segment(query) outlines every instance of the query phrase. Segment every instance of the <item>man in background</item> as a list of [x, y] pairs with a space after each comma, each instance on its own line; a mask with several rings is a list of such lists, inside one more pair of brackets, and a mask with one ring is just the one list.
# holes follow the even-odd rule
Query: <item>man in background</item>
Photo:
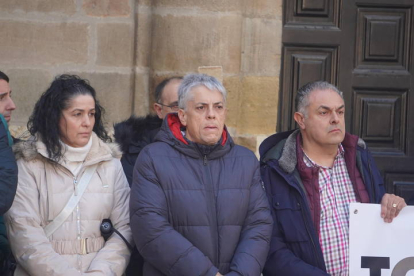
[[123, 154], [121, 161], [125, 173], [129, 183], [131, 186], [132, 180], [132, 173], [135, 162], [141, 150], [147, 145], [153, 142], [155, 136], [158, 132], [161, 126], [163, 120], [168, 113], [174, 112], [178, 112], [178, 88], [183, 77], [171, 77], [166, 79], [165, 79], [156, 87], [154, 95], [155, 97], [154, 109], [157, 115], [148, 115], [145, 117], [140, 117], [132, 116], [128, 119], [115, 125], [114, 128], [115, 132], [114, 136], [117, 143], [120, 144]]
[[[148, 115], [145, 117], [138, 117], [132, 116], [128, 119], [115, 125], [114, 128], [114, 134], [116, 142], [120, 145], [123, 153], [121, 160], [124, 171], [130, 186], [132, 182], [132, 172], [137, 158], [142, 149], [147, 145], [152, 143], [162, 124], [164, 118], [169, 113], [178, 111], [178, 88], [183, 78], [178, 76], [165, 79], [157, 85], [154, 95], [155, 101], [153, 108], [158, 115]], [[137, 276], [142, 275], [142, 270], [143, 260], [135, 248], [132, 253], [130, 263], [126, 271], [127, 276], [132, 275]]]
[[11, 91], [9, 83], [9, 77], [4, 73], [0, 71], [0, 150], [0, 275], [7, 275], [6, 273], [9, 268], [9, 263], [5, 263], [11, 255], [11, 250], [7, 239], [6, 230], [3, 219], [3, 215], [11, 206], [16, 192], [17, 184], [17, 174], [18, 172], [16, 163], [12, 149], [13, 140], [8, 129], [8, 124], [11, 119], [12, 112], [16, 107], [11, 97]]

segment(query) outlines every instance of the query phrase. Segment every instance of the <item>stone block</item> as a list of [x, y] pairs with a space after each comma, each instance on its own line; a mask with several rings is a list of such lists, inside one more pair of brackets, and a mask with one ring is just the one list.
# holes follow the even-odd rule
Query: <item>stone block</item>
[[152, 104], [150, 107], [150, 99], [149, 82], [150, 82], [148, 73], [136, 73], [135, 78], [135, 89], [134, 94], [135, 92], [134, 101], [134, 108], [133, 113], [138, 116], [144, 116], [148, 114], [152, 109]]
[[128, 0], [83, 0], [83, 9], [87, 15], [91, 16], [102, 17], [126, 17], [130, 15], [132, 11]]
[[219, 12], [239, 12], [243, 11], [244, 0], [225, 0], [227, 1], [219, 0], [211, 0], [207, 1], [203, 0], [173, 0], [175, 1], [167, 0], [159, 0], [154, 2], [154, 6], [158, 8], [163, 7], [170, 9], [173, 8], [184, 8], [202, 10], [206, 11]]
[[224, 74], [235, 73], [239, 73], [240, 69], [241, 55], [241, 33], [242, 19], [241, 15], [220, 15], [176, 16], [170, 15], [166, 16], [154, 15], [154, 23], [152, 49], [152, 69], [161, 71], [196, 72], [199, 66], [222, 66]]
[[217, 79], [221, 82], [223, 82], [223, 70], [222, 66], [201, 66], [198, 68], [198, 72], [202, 74], [204, 74], [215, 77]]
[[21, 126], [25, 126], [29, 118], [33, 111], [35, 103], [37, 102], [41, 95], [50, 85], [54, 76], [47, 71], [36, 69], [12, 69], [3, 71], [10, 77], [10, 85], [12, 92], [12, 98], [16, 106], [16, 110], [12, 112], [11, 125]]
[[283, 10], [283, 0], [247, 0], [249, 1], [245, 1], [245, 9], [244, 14], [248, 17], [252, 17], [273, 18], [277, 18], [281, 19], [282, 18]]
[[132, 24], [116, 23], [103, 23], [97, 25], [97, 65], [110, 66], [125, 67], [129, 67], [133, 65], [133, 28]]
[[0, 21], [0, 36], [2, 39], [0, 46], [1, 59], [2, 64], [25, 65], [52, 65], [75, 64], [86, 64], [88, 56], [88, 24], [74, 23], [44, 23], [30, 22]]
[[57, 1], [43, 0], [1, 0], [0, 11], [12, 12], [19, 11], [30, 12], [53, 13], [57, 13], [61, 14], [72, 15], [76, 13], [76, 0], [61, 0]]
[[144, 6], [152, 6], [154, 4], [154, 0], [135, 0], [135, 4], [137, 5]]
[[105, 108], [106, 112], [104, 119], [107, 124], [107, 129], [112, 128], [112, 123], [121, 121], [126, 119], [131, 115], [132, 107], [131, 74], [107, 73], [99, 73], [97, 72], [93, 73], [87, 72], [71, 72], [78, 75], [81, 77], [88, 79], [91, 85], [96, 91], [99, 102]]
[[227, 91], [227, 97], [226, 106], [227, 110], [226, 125], [228, 127], [237, 129], [238, 122], [239, 118], [239, 114], [242, 112], [241, 99], [241, 87], [242, 83], [241, 82], [241, 78], [237, 76], [230, 77], [224, 77], [223, 84]]
[[251, 75], [255, 75], [278, 76], [280, 72], [282, 41], [281, 43], [282, 35], [282, 24], [281, 20], [275, 20], [256, 18], [253, 19], [249, 18], [245, 18], [244, 21], [243, 44], [242, 67], [242, 71]]
[[241, 111], [239, 114], [237, 124], [237, 128], [239, 135], [248, 134], [254, 135], [259, 134], [271, 134], [275, 132], [276, 128], [279, 93], [279, 77], [264, 77], [248, 76], [243, 78], [242, 85], [241, 103], [240, 105]]
[[243, 146], [249, 149], [254, 152], [256, 152], [257, 145], [257, 141], [256, 137], [252, 136], [234, 136], [236, 137], [232, 137], [235, 143], [239, 145]]
[[137, 66], [146, 68], [150, 67], [151, 55], [152, 31], [152, 14], [148, 13], [138, 13], [136, 18], [137, 22], [137, 36], [136, 59], [137, 57], [136, 64]]

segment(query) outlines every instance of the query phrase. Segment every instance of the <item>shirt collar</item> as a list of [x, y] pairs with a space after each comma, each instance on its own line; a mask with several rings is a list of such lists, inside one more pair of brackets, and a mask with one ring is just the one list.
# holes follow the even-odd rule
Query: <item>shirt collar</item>
[[[327, 167], [319, 165], [310, 158], [303, 149], [301, 146], [301, 149], [303, 153], [303, 158], [305, 162], [305, 164], [309, 167], [314, 167], [319, 168], [330, 169], [330, 167]], [[335, 161], [336, 161], [339, 158], [343, 158], [344, 156], [345, 150], [341, 143], [340, 143], [338, 147], [337, 156], [336, 154]], [[334, 166], [335, 164], [335, 162], [334, 161]]]

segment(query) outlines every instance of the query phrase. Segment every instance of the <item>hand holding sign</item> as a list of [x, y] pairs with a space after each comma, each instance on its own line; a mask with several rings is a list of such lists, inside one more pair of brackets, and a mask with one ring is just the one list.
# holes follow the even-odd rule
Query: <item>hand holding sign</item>
[[383, 197], [381, 203], [381, 218], [383, 218], [385, 222], [391, 223], [395, 217], [397, 217], [400, 212], [407, 204], [406, 204], [404, 199], [400, 197], [393, 194], [389, 194], [385, 193]]
[[408, 206], [404, 208], [391, 224], [386, 222], [378, 216], [382, 206], [378, 204], [370, 204], [352, 203], [350, 206], [350, 226], [349, 239], [350, 249], [349, 254], [350, 270], [350, 276], [414, 276], [414, 239], [412, 238], [414, 231], [414, 206]]

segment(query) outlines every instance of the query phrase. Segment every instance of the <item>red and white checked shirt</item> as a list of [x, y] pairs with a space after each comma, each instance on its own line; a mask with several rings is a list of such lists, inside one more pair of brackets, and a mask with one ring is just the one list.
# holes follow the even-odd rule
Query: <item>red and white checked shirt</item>
[[327, 271], [331, 276], [349, 276], [349, 206], [351, 202], [356, 202], [356, 198], [352, 184], [347, 169], [344, 156], [344, 148], [340, 145], [332, 168], [319, 166], [308, 157], [304, 151], [304, 163], [309, 167], [315, 167], [319, 168], [319, 185], [321, 212], [320, 217], [320, 230], [319, 239], [325, 262]]

